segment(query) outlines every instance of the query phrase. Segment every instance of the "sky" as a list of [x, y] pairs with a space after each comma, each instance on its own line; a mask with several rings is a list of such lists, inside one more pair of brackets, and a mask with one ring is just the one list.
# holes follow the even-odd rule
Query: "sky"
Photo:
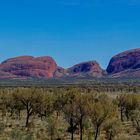
[[107, 66], [111, 57], [118, 53], [131, 49], [136, 48], [140, 48], [140, 0], [1, 0], [0, 3], [0, 62], [8, 58], [22, 55], [43, 56], [51, 56], [57, 61], [58, 65], [66, 68], [83, 61], [95, 60], [99, 62], [101, 66], [105, 69]]

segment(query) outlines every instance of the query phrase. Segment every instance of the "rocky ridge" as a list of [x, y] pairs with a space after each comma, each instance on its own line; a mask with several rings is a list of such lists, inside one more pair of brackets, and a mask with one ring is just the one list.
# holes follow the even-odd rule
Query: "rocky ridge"
[[80, 63], [73, 66], [67, 69], [65, 69], [57, 65], [56, 61], [51, 57], [49, 56], [38, 57], [28, 56], [21, 56], [13, 58], [3, 61], [0, 65], [0, 78], [12, 78], [10, 79], [16, 78], [20, 79], [35, 78], [46, 78], [44, 79], [51, 78], [74, 77], [93, 77], [97, 78], [110, 77], [140, 77], [140, 48], [136, 49], [134, 49], [123, 52], [112, 57], [110, 61], [106, 70], [102, 69], [97, 61], [89, 61]]

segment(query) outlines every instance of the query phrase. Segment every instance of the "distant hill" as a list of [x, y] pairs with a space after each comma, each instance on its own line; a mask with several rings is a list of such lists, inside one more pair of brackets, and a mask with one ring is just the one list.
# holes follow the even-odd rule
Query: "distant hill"
[[122, 78], [126, 77], [127, 78], [131, 78], [140, 77], [140, 48], [137, 49], [129, 50], [116, 55], [112, 57], [106, 70], [102, 69], [97, 61], [92, 61], [82, 62], [71, 67], [67, 69], [65, 69], [57, 65], [57, 64], [53, 58], [48, 56], [39, 57], [27, 56], [23, 56], [12, 58], [6, 60], [0, 64], [0, 78], [3, 79], [21, 79], [40, 78], [44, 79], [55, 78], [103, 78], [113, 78], [117, 77]]
[[112, 77], [140, 77], [140, 48], [136, 49], [134, 49], [126, 51], [122, 53], [118, 54], [111, 59], [109, 64], [107, 68], [107, 73]]

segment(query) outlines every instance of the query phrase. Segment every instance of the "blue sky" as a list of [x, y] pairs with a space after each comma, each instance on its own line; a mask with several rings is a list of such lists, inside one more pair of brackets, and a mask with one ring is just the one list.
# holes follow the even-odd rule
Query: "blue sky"
[[0, 2], [0, 62], [7, 58], [22, 55], [27, 55], [40, 56], [49, 55], [53, 57], [57, 62], [59, 66], [67, 67], [71, 66], [82, 61], [96, 60], [100, 63], [103, 68], [106, 68], [109, 61], [112, 56], [116, 54], [125, 50], [136, 48], [140, 48], [140, 0], [11, 0], [4, 0]]

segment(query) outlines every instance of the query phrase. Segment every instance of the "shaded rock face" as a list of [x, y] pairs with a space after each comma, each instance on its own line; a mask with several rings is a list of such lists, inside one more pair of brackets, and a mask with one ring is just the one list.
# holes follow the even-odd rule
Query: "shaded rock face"
[[11, 79], [17, 78], [17, 76], [9, 73], [7, 72], [0, 71], [0, 78], [5, 78], [3, 79], [8, 78], [13, 78]]
[[67, 70], [61, 67], [57, 67], [57, 68], [54, 74], [54, 77], [59, 78], [64, 77], [68, 75]]
[[47, 78], [52, 78], [57, 68], [57, 64], [56, 63], [52, 58], [47, 56], [43, 57], [39, 57], [35, 58], [31, 56], [22, 56], [20, 57], [12, 58], [5, 61], [1, 63], [0, 67], [0, 71], [6, 74], [6, 72], [9, 76], [11, 75], [15, 77], [31, 77], [42, 78], [40, 77]]
[[[116, 77], [126, 76], [140, 76], [140, 49], [135, 49], [127, 51], [126, 51], [115, 56], [111, 59], [109, 64], [107, 68], [107, 73], [115, 76], [116, 75], [118, 76]], [[131, 74], [132, 72], [132, 75]]]
[[87, 61], [89, 62], [85, 62], [75, 65], [67, 70], [67, 74], [70, 76], [87, 76], [98, 77], [102, 77], [103, 75], [103, 71], [100, 66], [96, 61]]

